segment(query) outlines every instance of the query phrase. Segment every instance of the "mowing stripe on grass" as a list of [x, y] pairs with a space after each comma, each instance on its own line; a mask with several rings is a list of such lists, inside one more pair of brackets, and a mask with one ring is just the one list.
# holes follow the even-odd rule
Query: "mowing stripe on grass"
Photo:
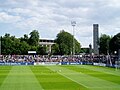
[[[83, 86], [87, 89], [88, 87], [83, 84], [79, 82], [74, 80], [75, 79], [72, 79], [69, 77], [61, 73], [60, 74], [61, 70], [58, 70], [57, 73], [71, 80], [72, 81], [77, 83]], [[49, 67], [46, 67], [52, 70], [53, 72], [54, 70]]]
[[13, 66], [0, 66], [0, 87], [7, 76], [12, 67]]
[[13, 67], [8, 75], [4, 81], [0, 88], [0, 90], [43, 90], [43, 89], [40, 85], [36, 78], [32, 72], [29, 66], [13, 66]]
[[[72, 82], [74, 81], [67, 78], [62, 75], [58, 74], [58, 72], [57, 71], [53, 71], [48, 68], [47, 68], [44, 66], [31, 66], [31, 69], [35, 75], [39, 82], [42, 86], [44, 89], [45, 90], [86, 90], [86, 88], [79, 84], [75, 82]], [[48, 67], [50, 67], [49, 65]]]
[[89, 89], [96, 90], [97, 89], [98, 90], [102, 90], [100, 89], [104, 90], [109, 89], [120, 90], [120, 85], [115, 83], [110, 82], [105, 80], [99, 79], [99, 78], [88, 75], [81, 72], [76, 72], [78, 71], [68, 68], [72, 66], [47, 66], [48, 68], [54, 71], [58, 71], [61, 70], [61, 72], [59, 72], [60, 74], [71, 79], [72, 80], [78, 82], [83, 85], [87, 86]]
[[115, 76], [120, 76], [120, 70], [115, 71], [117, 70], [115, 68], [105, 67], [100, 66], [86, 65], [76, 65], [77, 67], [89, 69], [95, 71], [103, 72], [108, 74], [117, 75]]
[[[92, 66], [88, 66], [87, 68], [84, 68], [84, 66], [69, 66], [66, 68], [70, 68], [68, 69], [74, 70], [78, 72], [81, 72], [88, 75], [99, 78], [105, 80], [115, 83], [120, 85], [120, 76], [115, 75], [106, 73], [101, 71], [100, 72], [98, 71], [88, 69]], [[98, 67], [97, 67], [95, 68], [100, 68]], [[111, 69], [111, 68], [110, 67], [110, 69]]]

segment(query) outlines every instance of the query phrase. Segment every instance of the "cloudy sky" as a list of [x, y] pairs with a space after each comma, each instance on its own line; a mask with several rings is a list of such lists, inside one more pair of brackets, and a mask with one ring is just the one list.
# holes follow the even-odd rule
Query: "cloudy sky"
[[9, 34], [14, 35], [17, 37], [21, 37], [25, 34], [29, 34], [32, 30], [38, 30], [41, 38], [46, 38], [55, 39], [58, 32], [59, 34], [60, 30], [64, 30], [72, 34], [72, 30], [71, 21], [76, 21], [77, 23], [75, 29], [75, 36], [77, 40], [81, 43], [82, 47], [88, 47], [89, 44], [92, 43], [92, 25], [95, 23], [99, 24], [99, 29], [100, 35], [103, 34], [114, 35], [120, 32], [120, 0], [0, 0], [0, 35], [2, 35], [2, 36], [6, 33], [11, 33]]

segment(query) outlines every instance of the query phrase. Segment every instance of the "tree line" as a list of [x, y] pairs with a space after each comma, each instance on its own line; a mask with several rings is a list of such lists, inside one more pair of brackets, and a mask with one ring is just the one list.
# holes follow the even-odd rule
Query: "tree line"
[[[38, 53], [36, 54], [44, 55], [48, 54], [47, 49], [49, 47], [43, 46], [42, 47], [39, 43], [40, 39], [39, 32], [37, 30], [33, 30], [33, 31], [28, 34], [30, 35], [24, 34], [24, 36], [23, 37], [17, 38], [15, 36], [11, 36], [11, 35], [7, 33], [3, 36], [1, 38], [1, 54], [6, 55], [10, 55], [8, 54], [15, 55], [13, 54], [18, 55], [27, 55], [28, 53], [28, 51], [35, 51]], [[66, 32], [63, 30], [64, 31], [60, 31], [60, 33], [58, 33], [56, 38], [55, 41], [56, 45], [55, 43], [52, 47], [52, 51], [51, 54], [60, 55], [70, 55], [72, 50], [73, 44], [72, 46], [73, 39], [73, 35], [69, 34], [71, 33]], [[81, 47], [79, 42], [74, 38], [75, 42], [75, 52], [78, 53], [80, 52], [80, 47]]]
[[[43, 46], [42, 47], [39, 43], [40, 39], [39, 32], [36, 30], [34, 30], [28, 34], [24, 34], [24, 36], [23, 37], [17, 38], [15, 36], [11, 36], [11, 35], [7, 33], [3, 36], [1, 36], [1, 54], [6, 55], [13, 54], [11, 55], [15, 54], [20, 55], [24, 55], [28, 54], [28, 51], [35, 51], [38, 53], [36, 54], [44, 55], [48, 54], [47, 49], [49, 47]], [[81, 45], [71, 34], [63, 30], [59, 32], [56, 37], [55, 42], [57, 44], [52, 45], [52, 49], [51, 54], [56, 55], [71, 55], [73, 50], [73, 38], [74, 38], [75, 44], [75, 54], [78, 54], [82, 52], [83, 53], [89, 53], [89, 49], [81, 49]], [[99, 39], [99, 50], [100, 54], [102, 54], [107, 55], [108, 53], [113, 54], [117, 54], [119, 49], [120, 49], [120, 33], [119, 33], [114, 36], [113, 37], [105, 34], [102, 34]]]
[[33, 30], [29, 35], [31, 36], [29, 38], [27, 34], [26, 33], [23, 37], [19, 38], [14, 37], [16, 36], [11, 36], [11, 35], [7, 33], [2, 37], [1, 38], [1, 54], [6, 55], [12, 54], [16, 54], [21, 55], [21, 54], [25, 55], [23, 54], [28, 54], [28, 51], [33, 51], [34, 50], [38, 52], [36, 53], [43, 53], [41, 50], [44, 48], [38, 45], [39, 38], [39, 34], [37, 30]]
[[99, 40], [99, 46], [100, 46], [99, 50], [100, 54], [102, 54], [107, 55], [108, 53], [111, 54], [118, 54], [118, 50], [120, 49], [120, 33], [117, 34], [113, 36], [114, 37], [104, 34], [102, 34]]

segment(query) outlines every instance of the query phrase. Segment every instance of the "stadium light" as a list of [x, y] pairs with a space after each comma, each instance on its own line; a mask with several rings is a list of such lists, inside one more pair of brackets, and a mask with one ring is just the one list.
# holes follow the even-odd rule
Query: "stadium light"
[[74, 28], [76, 25], [76, 21], [71, 21], [71, 25], [73, 26], [73, 44], [72, 55], [76, 54], [75, 53], [75, 43], [74, 36], [75, 32]]

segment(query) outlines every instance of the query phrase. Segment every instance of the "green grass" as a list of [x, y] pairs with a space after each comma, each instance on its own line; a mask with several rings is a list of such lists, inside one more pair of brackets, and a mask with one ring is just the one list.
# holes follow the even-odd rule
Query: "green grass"
[[117, 71], [113, 68], [102, 67], [85, 65], [65, 65], [61, 66], [58, 65], [54, 66], [0, 66], [0, 90], [120, 90], [120, 70], [117, 70]]
[[0, 86], [1, 86], [4, 80], [7, 76], [12, 67], [13, 66], [0, 66]]
[[28, 66], [13, 66], [9, 73], [8, 74], [6, 78], [2, 84], [0, 88], [0, 90], [42, 90], [42, 88], [40, 84], [39, 85], [38, 81], [30, 69], [30, 67]]
[[55, 90], [60, 90], [58, 89], [65, 90], [75, 90], [84, 89], [86, 88], [81, 85], [75, 82], [70, 80], [71, 79], [66, 78], [58, 73], [60, 71], [53, 71], [43, 66], [34, 66], [32, 67], [31, 68], [31, 69], [35, 75], [39, 82], [45, 90], [50, 90], [48, 89]]
[[99, 78], [105, 80], [116, 83], [116, 84], [120, 84], [120, 76], [111, 74], [108, 74], [104, 72], [94, 71], [96, 70], [91, 70], [88, 68], [81, 67], [77, 66], [78, 67], [74, 66], [67, 66], [66, 68], [73, 70], [77, 72], [80, 72], [85, 74], [88, 75]]

